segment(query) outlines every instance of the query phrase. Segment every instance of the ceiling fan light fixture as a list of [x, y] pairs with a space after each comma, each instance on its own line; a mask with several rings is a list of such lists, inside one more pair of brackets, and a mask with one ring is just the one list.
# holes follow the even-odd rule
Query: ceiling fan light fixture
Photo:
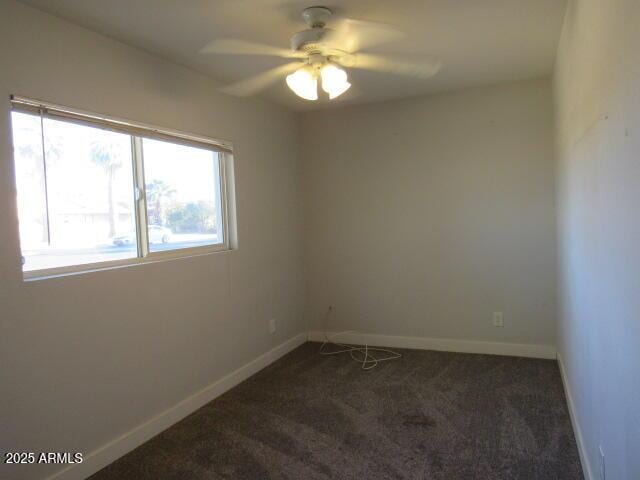
[[297, 96], [310, 101], [318, 100], [318, 82], [330, 99], [335, 99], [351, 88], [351, 84], [343, 67], [389, 73], [423, 79], [429, 78], [437, 73], [441, 67], [441, 62], [436, 59], [426, 59], [420, 62], [410, 62], [384, 56], [360, 53], [359, 50], [403, 38], [403, 33], [385, 24], [345, 18], [339, 19], [333, 28], [326, 28], [327, 24], [332, 17], [332, 11], [326, 7], [314, 6], [303, 10], [303, 19], [310, 28], [294, 34], [290, 41], [291, 50], [282, 48], [230, 38], [215, 40], [203, 48], [200, 52], [233, 55], [264, 55], [298, 60], [265, 71], [222, 88], [225, 93], [241, 97], [252, 95], [264, 90], [285, 77], [287, 85]]
[[329, 94], [329, 98], [333, 99], [339, 96], [348, 90], [351, 85], [348, 81], [346, 72], [342, 69], [333, 64], [329, 63], [322, 67], [320, 74], [322, 82], [322, 89]]
[[304, 99], [313, 101], [318, 99], [317, 86], [317, 80], [310, 68], [304, 67], [286, 77], [286, 82], [289, 87], [295, 94]]

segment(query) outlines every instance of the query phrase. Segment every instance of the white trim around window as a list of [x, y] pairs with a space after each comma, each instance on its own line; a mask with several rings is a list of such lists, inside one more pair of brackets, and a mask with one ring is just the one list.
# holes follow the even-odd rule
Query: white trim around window
[[[135, 256], [128, 258], [34, 269], [23, 269], [24, 280], [31, 280], [134, 265], [201, 255], [230, 250], [232, 245], [237, 245], [235, 234], [235, 216], [232, 220], [229, 215], [234, 214], [234, 201], [228, 197], [233, 196], [234, 186], [229, 184], [233, 179], [233, 151], [231, 143], [133, 122], [107, 118], [103, 116], [22, 97], [11, 96], [12, 111], [40, 117], [41, 126], [46, 118], [62, 122], [76, 124], [129, 135], [131, 140], [132, 203], [131, 222], [135, 222]], [[164, 228], [160, 223], [151, 224], [145, 181], [145, 164], [143, 143], [146, 139], [167, 143], [183, 150], [209, 150], [218, 154], [212, 156], [214, 164], [213, 183], [215, 191], [210, 193], [215, 200], [211, 215], [215, 226], [211, 228], [213, 241], [205, 245], [183, 242], [174, 248], [170, 245], [152, 249], [148, 235], [150, 226], [157, 229]], [[46, 239], [51, 247], [50, 216], [48, 203], [46, 159], [44, 133], [42, 133], [42, 158], [46, 203]], [[17, 190], [20, 199], [20, 186], [17, 178]], [[164, 218], [157, 211], [154, 218]], [[24, 235], [21, 230], [21, 242]]]

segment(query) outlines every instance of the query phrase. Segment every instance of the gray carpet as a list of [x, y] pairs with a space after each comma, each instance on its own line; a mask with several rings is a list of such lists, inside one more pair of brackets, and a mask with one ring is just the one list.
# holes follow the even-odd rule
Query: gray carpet
[[346, 355], [320, 357], [317, 342], [305, 344], [93, 476], [92, 480], [237, 479], [505, 479], [583, 479], [576, 446], [556, 361], [427, 351], [401, 350], [404, 357], [365, 372]]

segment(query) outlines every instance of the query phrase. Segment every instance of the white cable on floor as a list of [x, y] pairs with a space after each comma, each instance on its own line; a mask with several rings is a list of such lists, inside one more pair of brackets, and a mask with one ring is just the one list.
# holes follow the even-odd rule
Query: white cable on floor
[[[319, 351], [321, 355], [335, 355], [348, 352], [353, 360], [361, 364], [362, 370], [369, 370], [375, 368], [379, 362], [400, 358], [401, 354], [391, 350], [380, 348], [374, 348], [370, 347], [366, 344], [362, 346], [355, 346], [332, 341], [337, 336], [349, 333], [357, 333], [354, 331], [345, 331], [339, 332], [329, 335], [326, 331], [326, 326], [329, 315], [332, 311], [332, 307], [329, 307], [325, 316], [324, 329], [324, 335], [325, 339], [321, 346]], [[328, 351], [324, 348], [328, 345], [332, 345], [342, 349]], [[375, 356], [370, 352], [381, 352], [388, 355], [381, 358]]]

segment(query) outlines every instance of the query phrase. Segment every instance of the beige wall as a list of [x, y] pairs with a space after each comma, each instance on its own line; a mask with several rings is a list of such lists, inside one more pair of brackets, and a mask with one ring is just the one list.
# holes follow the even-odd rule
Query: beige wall
[[[294, 114], [257, 101], [238, 100], [218, 93], [211, 79], [9, 0], [0, 1], [0, 233], [0, 451], [90, 451], [110, 441], [303, 330], [301, 311], [301, 221], [297, 134]], [[239, 246], [238, 251], [27, 283], [22, 282], [13, 178], [8, 97], [11, 92], [74, 107], [232, 141], [236, 148], [235, 160]], [[55, 465], [11, 468], [1, 465], [0, 478], [39, 478], [63, 467]], [[269, 336], [267, 322], [272, 316], [278, 320], [278, 334]]]
[[[305, 314], [310, 329], [319, 329], [326, 306], [334, 305], [336, 314], [328, 326], [330, 330], [351, 329], [372, 333], [554, 345], [555, 328], [555, 220], [552, 139], [552, 110], [549, 81], [545, 79], [446, 94], [304, 114], [302, 125], [302, 147], [305, 205], [305, 260], [307, 295]], [[493, 328], [491, 318], [493, 311], [504, 311], [505, 328]]]
[[[0, 451], [91, 451], [114, 439], [304, 329], [318, 329], [327, 305], [336, 307], [328, 329], [355, 329], [371, 333], [555, 345], [556, 341], [556, 190], [552, 146], [552, 108], [549, 81], [544, 79], [384, 103], [307, 113], [298, 116], [257, 100], [239, 100], [219, 94], [211, 79], [9, 0], [0, 0], [0, 239]], [[640, 325], [639, 184], [640, 66], [638, 59], [640, 5], [634, 0], [572, 0], [567, 16], [555, 74], [560, 309], [558, 340], [594, 480], [599, 473], [599, 445], [606, 454], [607, 479], [640, 479]], [[236, 181], [239, 247], [238, 251], [27, 283], [21, 277], [11, 153], [8, 95], [12, 93], [231, 141], [236, 145]], [[1, 478], [40, 478], [60, 468], [39, 466], [8, 470], [2, 465]], [[491, 326], [491, 312], [504, 311], [505, 328]], [[278, 334], [268, 335], [267, 321], [278, 318]]]
[[605, 456], [607, 480], [634, 480], [640, 478], [640, 55], [640, 3], [636, 0], [571, 0], [566, 17], [556, 66], [555, 87], [558, 169], [560, 280], [560, 312], [558, 348], [563, 359], [589, 466], [595, 480], [600, 478], [600, 445]]

